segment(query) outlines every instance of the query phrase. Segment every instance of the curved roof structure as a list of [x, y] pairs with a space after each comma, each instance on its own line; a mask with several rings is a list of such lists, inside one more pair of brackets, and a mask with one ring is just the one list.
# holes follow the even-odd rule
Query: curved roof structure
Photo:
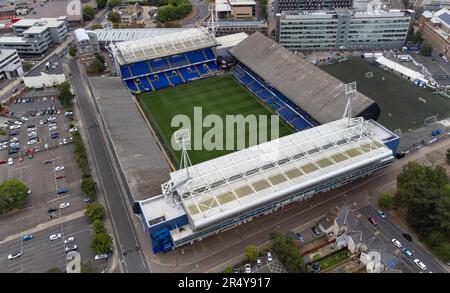
[[[347, 102], [347, 98], [345, 94], [345, 84], [314, 65], [304, 60], [292, 52], [257, 31], [229, 51], [231, 55], [235, 56], [240, 62], [249, 68], [308, 113], [317, 121], [323, 124], [342, 118]], [[358, 116], [372, 106], [376, 106], [375, 101], [364, 95], [356, 91], [352, 98], [352, 111], [353, 116]]]

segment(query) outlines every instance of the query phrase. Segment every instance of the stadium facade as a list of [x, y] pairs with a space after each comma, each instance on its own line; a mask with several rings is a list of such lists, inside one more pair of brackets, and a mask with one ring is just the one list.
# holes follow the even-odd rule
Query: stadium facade
[[259, 217], [281, 210], [297, 202], [310, 198], [318, 193], [325, 192], [369, 175], [393, 162], [399, 141], [399, 137], [376, 122], [359, 117], [350, 119], [345, 118], [296, 133], [189, 167], [189, 171], [182, 169], [171, 173], [169, 181], [162, 185], [162, 195], [138, 202], [143, 226], [151, 241], [154, 253], [166, 252], [233, 228]]
[[404, 45], [411, 26], [412, 13], [410, 11], [390, 10], [355, 11], [356, 10], [339, 9], [320, 11], [283, 12], [276, 15], [276, 40], [283, 46], [294, 51], [310, 50], [371, 49], [396, 49], [400, 48]]

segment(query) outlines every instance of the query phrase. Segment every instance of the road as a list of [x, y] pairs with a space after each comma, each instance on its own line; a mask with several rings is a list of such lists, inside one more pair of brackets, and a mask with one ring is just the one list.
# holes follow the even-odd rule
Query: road
[[119, 255], [121, 272], [150, 272], [145, 256], [141, 251], [135, 251], [136, 245], [139, 245], [126, 207], [110, 161], [102, 135], [98, 127], [97, 121], [90, 103], [82, 77], [76, 62], [74, 59], [70, 59], [68, 63], [71, 74], [72, 85], [76, 94], [77, 100], [88, 138], [88, 148], [92, 154], [106, 201], [108, 210], [112, 220], [116, 243], [118, 252], [125, 251], [129, 252], [125, 255]]
[[419, 259], [427, 266], [428, 270], [434, 273], [443, 273], [447, 272], [431, 257], [431, 255], [424, 251], [422, 247], [418, 245], [416, 239], [411, 242], [407, 241], [402, 235], [403, 233], [408, 232], [402, 230], [396, 225], [390, 221], [390, 215], [386, 212], [386, 219], [383, 219], [378, 215], [376, 210], [371, 206], [367, 206], [359, 210], [367, 217], [375, 217], [378, 223], [377, 228], [388, 241], [395, 238], [401, 242], [403, 246], [409, 249], [413, 254], [414, 258], [410, 259], [403, 255], [401, 256], [405, 261], [410, 263], [410, 265], [415, 272], [421, 272], [421, 270], [411, 261], [415, 258]]
[[184, 27], [194, 27], [194, 24], [204, 19], [209, 15], [208, 6], [208, 0], [191, 0], [191, 4], [197, 8], [197, 14], [192, 17], [193, 18], [187, 19], [183, 19], [179, 21], [179, 24], [183, 26]]

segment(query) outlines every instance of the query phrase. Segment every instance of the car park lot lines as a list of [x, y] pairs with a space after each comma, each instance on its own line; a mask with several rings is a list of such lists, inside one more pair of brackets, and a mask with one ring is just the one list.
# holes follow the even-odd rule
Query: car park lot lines
[[[65, 271], [66, 261], [66, 257], [64, 240], [70, 237], [75, 237], [75, 241], [70, 244], [76, 244], [78, 247], [77, 251], [80, 253], [82, 263], [88, 260], [94, 265], [95, 271], [101, 271], [105, 269], [108, 262], [107, 260], [98, 261], [94, 261], [94, 253], [90, 248], [90, 240], [92, 236], [91, 230], [89, 227], [89, 223], [86, 217], [82, 217], [77, 219], [66, 222], [35, 233], [33, 233], [33, 239], [23, 242], [21, 238], [8, 241], [0, 245], [0, 273], [41, 273], [45, 272], [52, 267], [59, 267], [61, 271]], [[17, 249], [21, 249], [22, 256], [12, 260], [7, 259], [8, 254]], [[49, 236], [56, 233], [62, 233], [62, 238], [50, 242]]]

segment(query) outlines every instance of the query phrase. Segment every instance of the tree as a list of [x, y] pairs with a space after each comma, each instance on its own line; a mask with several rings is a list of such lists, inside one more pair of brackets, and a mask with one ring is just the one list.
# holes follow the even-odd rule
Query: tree
[[192, 6], [189, 0], [169, 0], [167, 5], [160, 5], [158, 8], [156, 20], [160, 22], [164, 22], [181, 19], [191, 12], [192, 8]]
[[233, 268], [231, 267], [227, 267], [224, 272], [225, 273], [233, 273]]
[[93, 30], [101, 29], [104, 27], [100, 24], [93, 24], [90, 29]]
[[281, 261], [286, 267], [290, 272], [296, 272], [301, 273], [306, 271], [305, 265], [303, 261], [303, 258], [297, 246], [292, 238], [282, 234], [278, 232], [273, 232], [270, 234], [270, 238], [273, 244], [273, 248], [279, 257]]
[[93, 198], [95, 198], [97, 193], [97, 186], [95, 181], [91, 178], [83, 178], [81, 181], [81, 191], [85, 193], [87, 195]]
[[84, 6], [82, 10], [83, 14], [83, 18], [85, 21], [89, 21], [93, 19], [95, 15], [95, 11], [91, 6], [87, 5], [85, 6]]
[[77, 50], [75, 46], [73, 45], [72, 44], [69, 48], [69, 55], [73, 57], [75, 57], [77, 53]]
[[383, 208], [388, 208], [392, 207], [393, 201], [394, 201], [392, 196], [389, 192], [385, 192], [380, 196], [378, 201], [380, 206]]
[[95, 234], [92, 240], [91, 244], [91, 248], [98, 254], [103, 254], [111, 252], [112, 239], [110, 235], [105, 232], [101, 232], [103, 233], [99, 233]]
[[108, 14], [107, 20], [108, 19], [110, 21], [114, 23], [119, 23], [121, 18], [119, 13], [112, 11]]
[[107, 4], [109, 10], [111, 10], [115, 7], [121, 4], [123, 2], [120, 0], [109, 0]]
[[7, 212], [14, 209], [22, 209], [25, 205], [28, 199], [28, 187], [22, 182], [16, 179], [11, 179], [3, 182], [0, 186], [0, 214]]
[[106, 0], [97, 0], [96, 3], [97, 1], [97, 5], [98, 9], [102, 9], [106, 7], [108, 1]]
[[446, 153], [446, 157], [447, 163], [449, 163], [450, 165], [450, 149], [448, 149]]
[[91, 202], [93, 203], [89, 203], [86, 208], [85, 215], [89, 218], [91, 222], [94, 222], [96, 220], [103, 220], [105, 216], [105, 211], [104, 207], [100, 204], [96, 202]]
[[30, 62], [23, 62], [22, 65], [23, 70], [26, 72], [31, 70], [33, 66], [34, 65]]
[[72, 104], [74, 96], [71, 91], [70, 88], [70, 84], [66, 81], [58, 85], [59, 92], [58, 99], [64, 107], [69, 106]]
[[105, 68], [103, 58], [100, 58], [99, 55], [97, 55], [93, 62], [89, 65], [88, 70], [89, 73], [95, 73], [97, 74], [103, 72]]
[[431, 56], [432, 50], [432, 46], [430, 44], [426, 43], [424, 43], [421, 48], [420, 53], [424, 56]]
[[255, 245], [249, 245], [246, 249], [245, 255], [246, 257], [246, 261], [251, 263], [256, 262], [258, 255], [258, 251]]
[[100, 220], [94, 220], [92, 224], [92, 229], [94, 233], [95, 234], [102, 233], [106, 233], [106, 229], [103, 222]]

